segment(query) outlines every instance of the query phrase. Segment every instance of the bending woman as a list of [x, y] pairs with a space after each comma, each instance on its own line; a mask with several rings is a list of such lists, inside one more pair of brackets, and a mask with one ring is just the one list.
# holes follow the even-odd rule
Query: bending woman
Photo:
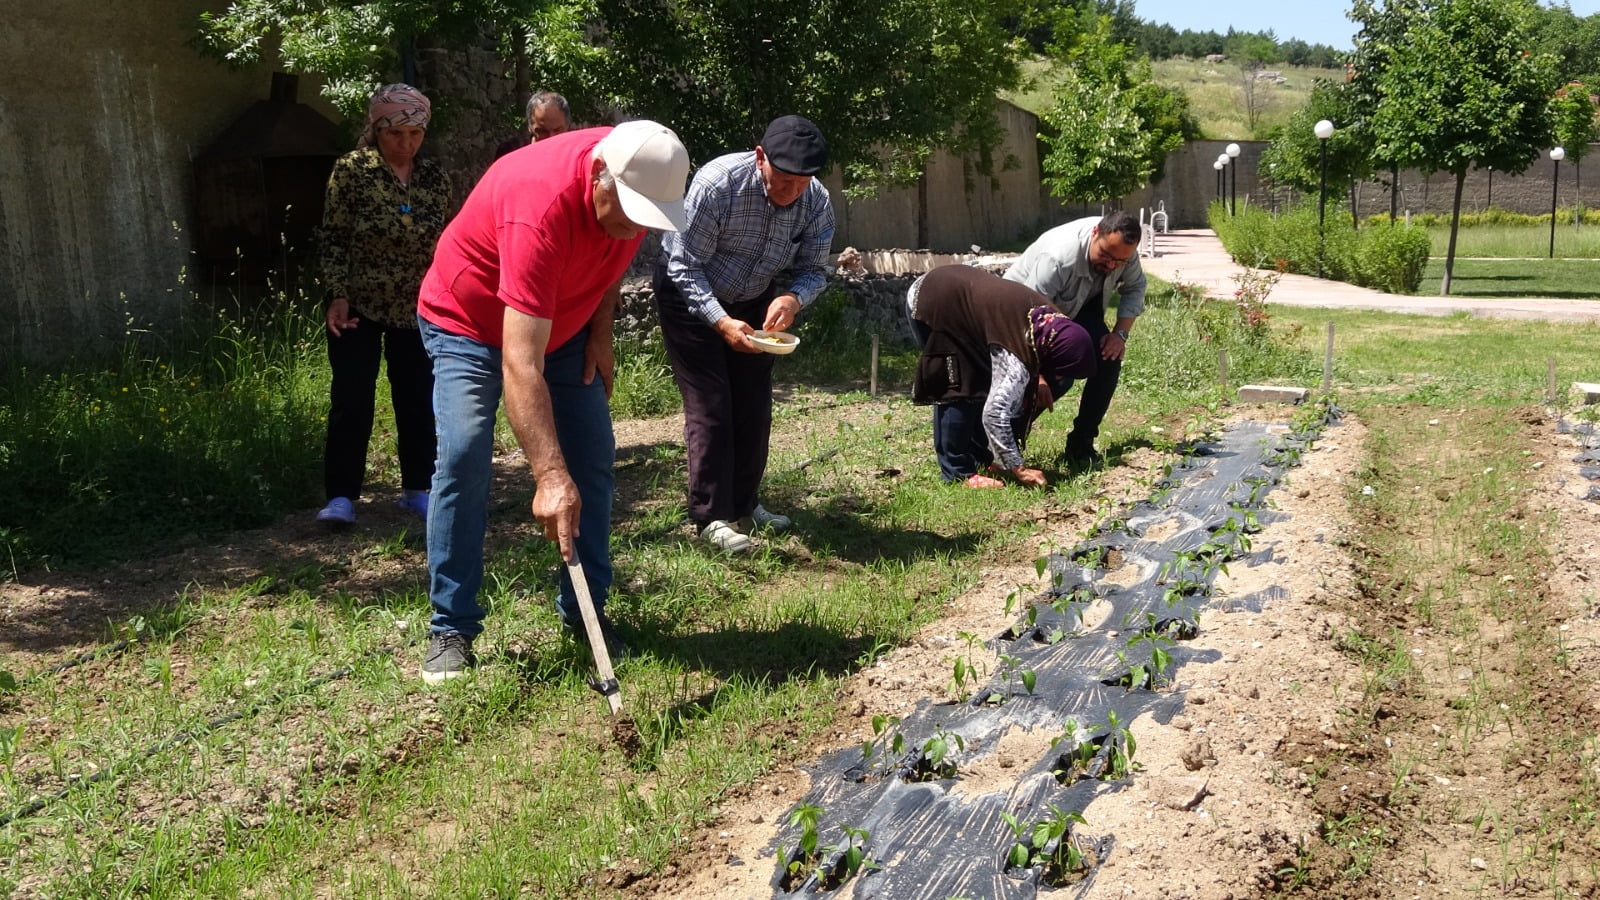
[[1023, 443], [1033, 420], [1078, 380], [1093, 374], [1097, 365], [1093, 342], [1085, 329], [1054, 309], [1037, 291], [977, 268], [958, 264], [936, 268], [914, 282], [907, 294], [907, 315], [923, 350], [913, 382], [913, 401], [934, 405], [933, 440], [943, 478], [978, 488], [1000, 487], [1004, 483], [982, 472], [986, 468], [1011, 473], [1022, 485], [1044, 486], [1044, 473], [1023, 465]]
[[450, 185], [438, 163], [417, 157], [431, 117], [431, 103], [421, 92], [403, 83], [381, 87], [370, 99], [368, 122], [356, 150], [338, 159], [330, 176], [320, 237], [320, 261], [327, 302], [325, 315], [332, 382], [325, 451], [326, 505], [315, 518], [337, 526], [355, 522], [355, 504], [362, 494], [380, 358], [386, 359], [401, 471], [402, 507], [425, 520], [436, 451], [432, 366], [420, 339], [417, 312], [419, 286], [453, 205]]

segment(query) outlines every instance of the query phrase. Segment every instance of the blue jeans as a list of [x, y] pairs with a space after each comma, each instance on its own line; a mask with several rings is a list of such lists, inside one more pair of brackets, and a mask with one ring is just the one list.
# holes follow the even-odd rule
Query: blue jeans
[[[438, 459], [432, 483], [427, 532], [430, 601], [434, 609], [430, 630], [475, 636], [483, 630], [484, 611], [477, 598], [483, 582], [483, 552], [491, 477], [495, 420], [502, 392], [501, 350], [421, 321], [421, 334], [434, 368], [434, 402], [438, 436]], [[615, 442], [603, 381], [597, 375], [589, 386], [581, 383], [587, 330], [545, 355], [544, 376], [549, 388], [558, 442], [582, 502], [575, 548], [597, 609], [603, 609], [613, 577], [609, 549], [614, 476]], [[564, 565], [557, 603], [569, 621], [579, 621], [577, 603]]]

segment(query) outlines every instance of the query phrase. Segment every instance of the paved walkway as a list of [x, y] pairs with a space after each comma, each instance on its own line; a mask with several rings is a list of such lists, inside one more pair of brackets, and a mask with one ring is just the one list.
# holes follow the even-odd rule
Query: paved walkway
[[[1600, 321], [1600, 285], [1596, 285], [1596, 300], [1521, 298], [1496, 299], [1393, 295], [1340, 282], [1302, 275], [1284, 274], [1267, 299], [1267, 303], [1298, 306], [1379, 310], [1414, 314], [1443, 316], [1465, 311], [1475, 316], [1560, 321]], [[1236, 284], [1233, 277], [1245, 269], [1232, 261], [1211, 229], [1179, 230], [1156, 236], [1156, 256], [1141, 259], [1146, 272], [1170, 282], [1180, 281], [1203, 286], [1212, 297], [1232, 297]]]

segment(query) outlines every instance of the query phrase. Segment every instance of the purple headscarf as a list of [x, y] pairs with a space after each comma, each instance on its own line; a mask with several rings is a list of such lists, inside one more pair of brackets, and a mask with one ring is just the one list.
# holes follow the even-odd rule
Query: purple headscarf
[[369, 101], [368, 122], [358, 141], [358, 147], [367, 147], [373, 144], [377, 132], [384, 128], [407, 126], [427, 127], [431, 118], [431, 104], [427, 97], [414, 87], [401, 83], [383, 85], [375, 91]]
[[1098, 357], [1092, 336], [1080, 325], [1050, 306], [1040, 306], [1032, 308], [1029, 314], [1034, 343], [1038, 354], [1041, 375], [1050, 383], [1053, 392], [1059, 397], [1063, 385], [1070, 380], [1086, 378], [1097, 372]]

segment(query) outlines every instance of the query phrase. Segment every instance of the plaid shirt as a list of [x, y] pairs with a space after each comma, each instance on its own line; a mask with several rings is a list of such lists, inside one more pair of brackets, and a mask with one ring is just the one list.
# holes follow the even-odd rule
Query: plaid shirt
[[800, 198], [787, 207], [777, 208], [770, 203], [752, 150], [717, 157], [697, 172], [686, 195], [687, 230], [664, 235], [663, 256], [669, 276], [685, 297], [690, 311], [710, 325], [727, 316], [722, 304], [758, 299], [772, 287], [794, 295], [803, 307], [818, 297], [827, 282], [824, 264], [830, 252], [835, 225], [827, 190], [815, 178]]

